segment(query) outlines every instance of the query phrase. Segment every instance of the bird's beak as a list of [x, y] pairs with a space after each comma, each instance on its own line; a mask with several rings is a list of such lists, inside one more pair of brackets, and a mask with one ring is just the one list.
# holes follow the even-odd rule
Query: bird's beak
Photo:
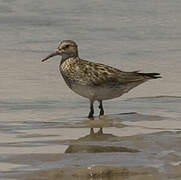
[[45, 61], [52, 57], [59, 55], [61, 55], [59, 51], [56, 51], [52, 53], [42, 60], [43, 63]]

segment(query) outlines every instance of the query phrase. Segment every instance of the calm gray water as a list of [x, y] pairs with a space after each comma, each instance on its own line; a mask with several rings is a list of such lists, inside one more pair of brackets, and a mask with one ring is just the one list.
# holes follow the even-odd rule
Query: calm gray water
[[[135, 70], [141, 70], [145, 72], [159, 72], [163, 75], [163, 79], [155, 80], [144, 84], [125, 95], [121, 98], [106, 103], [106, 112], [109, 113], [136, 111], [143, 111], [142, 107], [131, 106], [120, 100], [132, 97], [165, 96], [181, 96], [181, 30], [181, 2], [178, 0], [149, 0], [105, 1], [90, 1], [76, 0], [78, 1], [52, 0], [51, 2], [42, 0], [0, 0], [0, 59], [1, 63], [0, 68], [0, 106], [1, 120], [49, 120], [63, 117], [65, 118], [77, 116], [86, 116], [88, 109], [88, 102], [85, 98], [80, 97], [67, 88], [58, 70], [59, 58], [57, 57], [46, 63], [41, 63], [40, 60], [54, 50], [58, 45], [59, 41], [66, 39], [70, 39], [75, 40], [79, 44], [80, 56], [85, 59], [89, 59], [114, 66], [122, 70], [128, 71]], [[151, 111], [152, 113], [154, 106], [144, 111]], [[180, 108], [177, 106], [171, 106], [176, 109]]]

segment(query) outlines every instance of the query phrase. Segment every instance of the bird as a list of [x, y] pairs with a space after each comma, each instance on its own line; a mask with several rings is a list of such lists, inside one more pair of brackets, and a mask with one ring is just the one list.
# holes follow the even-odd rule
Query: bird
[[94, 119], [94, 102], [97, 101], [99, 102], [99, 110], [100, 108], [99, 116], [103, 116], [104, 114], [103, 101], [119, 97], [125, 93], [126, 93], [135, 87], [149, 80], [154, 79], [161, 78], [160, 73], [140, 73], [140, 71], [134, 71], [130, 72], [122, 71], [118, 69], [104, 64], [92, 62], [92, 61], [82, 59], [79, 57], [78, 46], [76, 42], [72, 40], [64, 40], [59, 43], [57, 50], [41, 60], [43, 62], [55, 56], [61, 56], [60, 64], [59, 66], [59, 70], [63, 77], [68, 87], [76, 93], [83, 97], [89, 99], [90, 105], [90, 110], [88, 116], [89, 119]]

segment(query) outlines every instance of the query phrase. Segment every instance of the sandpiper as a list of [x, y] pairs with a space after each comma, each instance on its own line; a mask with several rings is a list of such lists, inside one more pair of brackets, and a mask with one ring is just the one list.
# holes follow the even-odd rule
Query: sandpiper
[[133, 88], [151, 79], [156, 79], [161, 77], [159, 73], [141, 73], [137, 71], [129, 72], [124, 72], [118, 69], [106, 65], [85, 60], [79, 58], [78, 51], [78, 46], [74, 41], [70, 40], [64, 40], [60, 42], [57, 50], [42, 60], [43, 62], [52, 57], [58, 55], [62, 56], [59, 67], [60, 72], [69, 88], [70, 88], [76, 93], [84, 97], [89, 99], [90, 103], [90, 111], [87, 118], [93, 119], [94, 111], [94, 102], [97, 101], [99, 102], [100, 116], [104, 115], [103, 102], [101, 101], [116, 98], [131, 90]]

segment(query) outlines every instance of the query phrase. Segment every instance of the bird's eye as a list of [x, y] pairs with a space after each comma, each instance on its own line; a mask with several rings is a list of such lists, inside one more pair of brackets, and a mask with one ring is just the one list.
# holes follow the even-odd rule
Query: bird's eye
[[66, 45], [65, 48], [69, 48], [70, 46], [71, 45]]

